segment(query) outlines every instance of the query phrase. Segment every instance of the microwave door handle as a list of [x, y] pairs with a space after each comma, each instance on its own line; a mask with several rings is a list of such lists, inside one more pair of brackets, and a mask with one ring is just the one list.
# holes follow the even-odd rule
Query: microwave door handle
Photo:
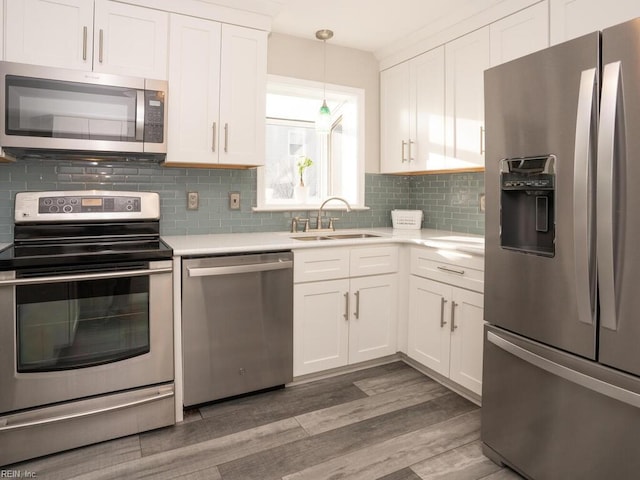
[[601, 327], [616, 331], [618, 326], [615, 277], [616, 252], [615, 247], [615, 219], [617, 218], [614, 191], [616, 162], [620, 162], [617, 168], [622, 168], [625, 160], [624, 153], [616, 150], [624, 147], [624, 138], [619, 137], [624, 134], [624, 125], [617, 122], [623, 123], [624, 117], [620, 93], [621, 81], [621, 61], [604, 65], [601, 101], [600, 126], [598, 134], [597, 216], [597, 240], [598, 278], [600, 306], [600, 321]]
[[573, 215], [575, 280], [577, 299], [578, 320], [589, 325], [593, 325], [595, 321], [595, 278], [594, 263], [595, 257], [593, 237], [593, 174], [596, 127], [597, 118], [596, 85], [596, 69], [592, 68], [582, 72], [580, 81], [576, 120], [576, 130], [574, 154]]
[[144, 139], [145, 111], [145, 91], [141, 90], [136, 90], [136, 118], [135, 137], [135, 141], [142, 142]]

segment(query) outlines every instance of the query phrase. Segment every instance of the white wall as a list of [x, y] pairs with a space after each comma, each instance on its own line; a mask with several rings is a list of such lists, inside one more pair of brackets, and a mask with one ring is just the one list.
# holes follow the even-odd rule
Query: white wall
[[[379, 145], [379, 64], [373, 53], [333, 45], [328, 41], [326, 47], [326, 82], [365, 89], [365, 172], [370, 173], [378, 173], [380, 160]], [[323, 82], [323, 43], [315, 39], [307, 39], [274, 33], [269, 35], [267, 72], [272, 74]]]

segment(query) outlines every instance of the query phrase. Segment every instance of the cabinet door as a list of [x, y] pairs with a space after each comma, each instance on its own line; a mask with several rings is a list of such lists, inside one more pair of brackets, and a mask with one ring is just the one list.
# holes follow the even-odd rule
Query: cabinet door
[[448, 377], [449, 373], [450, 341], [450, 304], [451, 286], [411, 275], [410, 279], [409, 298], [408, 347], [408, 356], [440, 374]]
[[490, 67], [490, 54], [489, 27], [484, 27], [445, 45], [446, 69], [446, 110], [447, 114], [446, 147], [448, 167], [452, 169], [484, 168], [484, 70]]
[[451, 350], [450, 379], [481, 396], [482, 387], [483, 336], [484, 321], [483, 316], [483, 295], [463, 289], [453, 288], [452, 303], [453, 312], [451, 318], [453, 325], [453, 331], [451, 335]]
[[349, 283], [347, 279], [294, 285], [294, 376], [302, 375], [347, 365], [348, 359], [348, 346], [349, 326], [347, 308]]
[[640, 16], [640, 2], [633, 0], [623, 0], [604, 3], [600, 0], [550, 0], [550, 38], [553, 45], [599, 30], [627, 21]]
[[409, 62], [404, 62], [380, 73], [381, 155], [381, 173], [387, 173], [403, 172], [408, 170], [407, 143], [409, 139], [410, 97]]
[[93, 8], [93, 0], [5, 0], [5, 61], [69, 68], [90, 71], [92, 67]]
[[388, 274], [352, 279], [350, 285], [351, 292], [349, 330], [349, 363], [357, 363], [397, 353], [397, 325], [398, 287], [397, 274]]
[[219, 160], [220, 164], [256, 166], [264, 164], [265, 146], [265, 129], [267, 32], [225, 24], [222, 28], [222, 42], [220, 96], [220, 118], [219, 139], [220, 149]]
[[549, 45], [549, 9], [548, 2], [546, 0], [509, 16], [490, 25], [491, 57], [491, 66], [495, 66], [545, 48]]
[[219, 146], [217, 137], [219, 105], [219, 81], [221, 25], [216, 22], [180, 15], [172, 14], [170, 21], [171, 44], [169, 54], [169, 79], [170, 89], [168, 97], [168, 122], [169, 126], [167, 152], [167, 163], [174, 164], [179, 163], [205, 165], [217, 163]]
[[163, 80], [167, 79], [168, 35], [168, 13], [151, 9], [104, 0], [95, 0], [95, 16], [93, 66], [94, 71]]
[[444, 47], [439, 47], [417, 57], [410, 62], [411, 78], [411, 103], [414, 107], [414, 113], [411, 117], [409, 161], [409, 168], [414, 171], [437, 170], [442, 170], [447, 168], [445, 153], [445, 64]]

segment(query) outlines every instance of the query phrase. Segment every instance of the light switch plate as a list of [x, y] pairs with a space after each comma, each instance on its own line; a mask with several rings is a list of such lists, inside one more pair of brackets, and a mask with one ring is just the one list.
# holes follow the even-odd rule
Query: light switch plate
[[187, 210], [197, 210], [199, 207], [199, 196], [198, 192], [187, 192]]
[[229, 208], [232, 210], [236, 210], [240, 209], [240, 192], [229, 192]]

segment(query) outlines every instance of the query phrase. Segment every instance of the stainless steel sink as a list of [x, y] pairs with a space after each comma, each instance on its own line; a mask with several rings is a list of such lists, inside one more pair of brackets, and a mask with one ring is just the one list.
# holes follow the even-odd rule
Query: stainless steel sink
[[348, 239], [369, 238], [380, 237], [380, 235], [367, 233], [347, 233], [343, 234], [330, 234], [326, 235], [332, 239]]
[[292, 236], [291, 238], [296, 240], [307, 241], [328, 240], [333, 239], [327, 236], [317, 235], [311, 235], [309, 236]]
[[339, 239], [360, 239], [369, 238], [380, 237], [380, 235], [367, 233], [329, 233], [325, 235], [315, 235], [293, 236], [291, 238], [296, 240], [307, 241], [330, 240]]

